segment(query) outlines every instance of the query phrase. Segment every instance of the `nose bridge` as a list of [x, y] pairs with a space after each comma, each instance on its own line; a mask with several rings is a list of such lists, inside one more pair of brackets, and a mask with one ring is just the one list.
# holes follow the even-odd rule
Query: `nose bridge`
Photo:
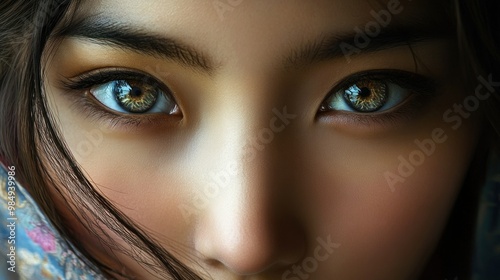
[[[281, 94], [276, 94], [269, 77], [261, 74], [248, 78], [251, 73], [243, 72], [218, 84], [225, 85], [214, 89], [214, 96], [210, 102], [209, 107], [218, 109], [213, 111], [202, 122], [202, 130], [204, 150], [211, 154], [207, 157], [213, 159], [209, 164], [211, 169], [218, 170], [211, 173], [211, 177], [214, 177], [214, 172], [223, 177], [229, 177], [233, 180], [240, 180], [244, 177], [237, 176], [236, 172], [241, 172], [251, 177], [256, 177], [255, 174], [260, 172], [260, 178], [265, 178], [265, 171], [269, 164], [276, 161], [280, 156], [276, 157], [280, 152], [279, 145], [287, 137], [287, 145], [291, 145], [290, 141], [294, 123], [297, 121], [297, 115], [292, 113], [292, 108], [282, 99], [275, 97]], [[256, 173], [251, 176], [250, 172]]]
[[[282, 154], [287, 153], [280, 148], [280, 143], [288, 136], [286, 131], [290, 126], [295, 115], [289, 115], [285, 105], [280, 111], [277, 106], [260, 106], [267, 107], [259, 111], [245, 110], [221, 109], [218, 113], [216, 118], [212, 119], [206, 128], [207, 132], [202, 134], [211, 135], [204, 142], [207, 146], [203, 149], [211, 160], [206, 162], [206, 181], [204, 182], [220, 189], [220, 195], [214, 197], [212, 202], [214, 211], [231, 208], [236, 212], [232, 214], [256, 212], [260, 217], [268, 216], [269, 206], [273, 200], [278, 199], [275, 195], [276, 191], [286, 183], [278, 173], [288, 170], [287, 163], [280, 160]], [[238, 225], [239, 221], [233, 221]]]
[[[303, 249], [301, 236], [298, 235], [298, 225], [294, 224], [293, 214], [284, 211], [286, 203], [279, 194], [287, 184], [279, 174], [283, 170], [287, 170], [287, 164], [279, 160], [281, 151], [279, 147], [280, 138], [287, 136], [286, 130], [291, 128], [292, 123], [296, 116], [290, 113], [285, 105], [280, 106], [275, 104], [262, 102], [260, 106], [249, 105], [244, 109], [238, 111], [239, 106], [222, 109], [207, 124], [206, 128], [213, 139], [205, 141], [208, 146], [205, 150], [211, 155], [212, 160], [209, 164], [208, 180], [213, 189], [218, 189], [218, 194], [212, 197], [198, 222], [195, 244], [197, 249], [206, 259], [220, 263], [237, 273], [246, 275], [256, 273], [276, 264], [290, 264], [299, 259]], [[246, 104], [252, 104], [251, 100]]]
[[253, 106], [249, 105], [245, 110], [231, 105], [229, 109], [221, 109], [210, 119], [204, 127], [205, 132], [201, 133], [204, 140], [204, 158], [211, 159], [206, 162], [207, 180], [225, 190], [228, 185], [232, 187], [226, 191], [243, 191], [253, 185], [252, 190], [259, 190], [256, 186], [263, 186], [271, 184], [281, 184], [276, 181], [283, 176], [277, 176], [283, 171], [289, 172], [289, 168], [293, 168], [291, 162], [286, 160], [288, 156], [296, 146], [293, 135], [293, 123], [298, 116], [291, 113], [286, 105], [276, 106], [269, 105]]

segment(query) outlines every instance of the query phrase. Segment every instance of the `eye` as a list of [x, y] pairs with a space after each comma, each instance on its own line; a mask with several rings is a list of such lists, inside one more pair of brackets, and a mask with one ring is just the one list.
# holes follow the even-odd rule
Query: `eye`
[[95, 86], [90, 89], [90, 93], [103, 105], [110, 109], [121, 113], [132, 114], [155, 113], [162, 113], [173, 114], [177, 112], [178, 107], [171, 97], [152, 82], [144, 80], [114, 80]]
[[320, 108], [319, 112], [338, 111], [352, 112], [360, 114], [379, 113], [391, 110], [401, 104], [413, 94], [429, 95], [434, 91], [435, 85], [431, 79], [412, 73], [396, 70], [375, 70], [367, 72], [356, 74], [349, 77], [339, 84], [323, 102]]
[[407, 98], [411, 93], [411, 92], [393, 83], [387, 83], [383, 81], [375, 80], [362, 80], [352, 84], [336, 92], [326, 99], [322, 106], [321, 111], [327, 111], [331, 110], [340, 111], [347, 111], [363, 113], [383, 112], [397, 106]]
[[108, 68], [95, 70], [70, 78], [66, 78], [61, 81], [61, 88], [68, 93], [68, 98], [72, 99], [76, 108], [86, 117], [112, 129], [133, 129], [148, 128], [158, 125], [167, 125], [182, 119], [183, 115], [181, 110], [174, 98], [173, 93], [167, 85], [149, 74], [136, 69]]

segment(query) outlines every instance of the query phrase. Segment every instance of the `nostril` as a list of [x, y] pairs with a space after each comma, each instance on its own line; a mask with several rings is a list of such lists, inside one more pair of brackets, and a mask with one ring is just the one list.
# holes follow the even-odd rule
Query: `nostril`
[[204, 263], [208, 266], [211, 267], [218, 269], [221, 269], [225, 267], [225, 264], [222, 263], [218, 260], [211, 258], [207, 258], [205, 255], [203, 258]]
[[305, 240], [298, 230], [290, 231], [284, 231], [280, 234], [272, 228], [255, 227], [252, 231], [244, 230], [240, 227], [239, 230], [229, 231], [216, 230], [214, 231], [204, 231], [204, 235], [198, 235], [196, 242], [196, 248], [203, 263], [212, 269], [229, 271], [234, 274], [242, 276], [256, 275], [268, 271], [273, 271], [282, 270], [295, 263], [299, 262], [304, 256], [306, 249]]
[[279, 262], [278, 251], [273, 245], [266, 242], [254, 242], [254, 240], [249, 240], [246, 242], [242, 240], [236, 241], [232, 241], [228, 238], [222, 238], [219, 240], [213, 240], [209, 246], [200, 247], [200, 250], [204, 250], [204, 253], [200, 252], [203, 256], [204, 263], [209, 266], [216, 269], [222, 269], [230, 271], [235, 274], [240, 275], [251, 275], [259, 273], [265, 270]]

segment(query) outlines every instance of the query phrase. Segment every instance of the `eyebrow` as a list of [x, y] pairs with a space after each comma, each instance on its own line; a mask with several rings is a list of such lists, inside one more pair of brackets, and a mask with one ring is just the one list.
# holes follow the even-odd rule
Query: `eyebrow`
[[190, 47], [175, 39], [161, 36], [145, 31], [141, 29], [98, 16], [84, 18], [71, 23], [56, 33], [56, 37], [66, 37], [81, 38], [102, 45], [109, 45], [136, 52], [142, 54], [162, 57], [179, 63], [188, 67], [197, 68], [209, 73], [215, 69], [213, 62], [202, 53]]
[[[401, 26], [393, 25], [385, 28], [381, 27], [380, 32], [375, 36], [369, 36], [366, 32], [354, 29], [353, 32], [341, 34], [334, 34], [326, 36], [319, 40], [305, 44], [300, 48], [292, 51], [290, 55], [284, 57], [283, 61], [286, 68], [293, 68], [305, 66], [318, 62], [345, 57], [349, 63], [352, 57], [362, 54], [367, 54], [379, 51], [396, 48], [402, 46], [411, 46], [412, 44], [441, 38], [445, 38], [450, 35], [449, 30], [444, 27], [428, 26]], [[362, 43], [356, 43], [356, 38], [360, 38], [361, 31], [366, 36]]]
[[[86, 39], [98, 44], [115, 46], [142, 54], [162, 57], [192, 68], [196, 68], [211, 75], [216, 68], [213, 60], [202, 52], [175, 39], [156, 34], [99, 16], [92, 16], [73, 22], [59, 31], [55, 36], [60, 37], [70, 37]], [[438, 38], [444, 38], [449, 30], [435, 26], [399, 26], [394, 24], [387, 27], [380, 27], [380, 33], [375, 36], [366, 35], [369, 40], [367, 44], [356, 44], [355, 40], [359, 33], [355, 28], [352, 32], [340, 34], [336, 33], [325, 36], [318, 40], [304, 44], [299, 48], [294, 50], [283, 58], [283, 64], [286, 69], [303, 67], [312, 64], [344, 57], [349, 61], [351, 56], [355, 56], [362, 53], [366, 54]]]

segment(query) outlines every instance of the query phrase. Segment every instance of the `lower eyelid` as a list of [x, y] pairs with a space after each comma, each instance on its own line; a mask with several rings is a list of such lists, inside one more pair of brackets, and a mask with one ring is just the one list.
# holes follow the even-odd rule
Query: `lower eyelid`
[[160, 121], [162, 117], [157, 115], [142, 115], [132, 116], [109, 110], [98, 104], [99, 101], [95, 99], [91, 93], [87, 91], [84, 93], [72, 94], [72, 104], [70, 105], [70, 109], [81, 114], [83, 118], [96, 123], [97, 126], [112, 130], [125, 131], [132, 131], [137, 129], [140, 127], [144, 127], [144, 128], [164, 125], [168, 123]]
[[318, 123], [322, 123], [328, 126], [332, 126], [347, 131], [354, 131], [362, 134], [365, 131], [372, 131], [396, 129], [402, 125], [406, 121], [413, 119], [414, 115], [403, 110], [379, 115], [375, 116], [371, 115], [364, 115], [348, 112], [335, 113], [321, 116], [318, 120]]

